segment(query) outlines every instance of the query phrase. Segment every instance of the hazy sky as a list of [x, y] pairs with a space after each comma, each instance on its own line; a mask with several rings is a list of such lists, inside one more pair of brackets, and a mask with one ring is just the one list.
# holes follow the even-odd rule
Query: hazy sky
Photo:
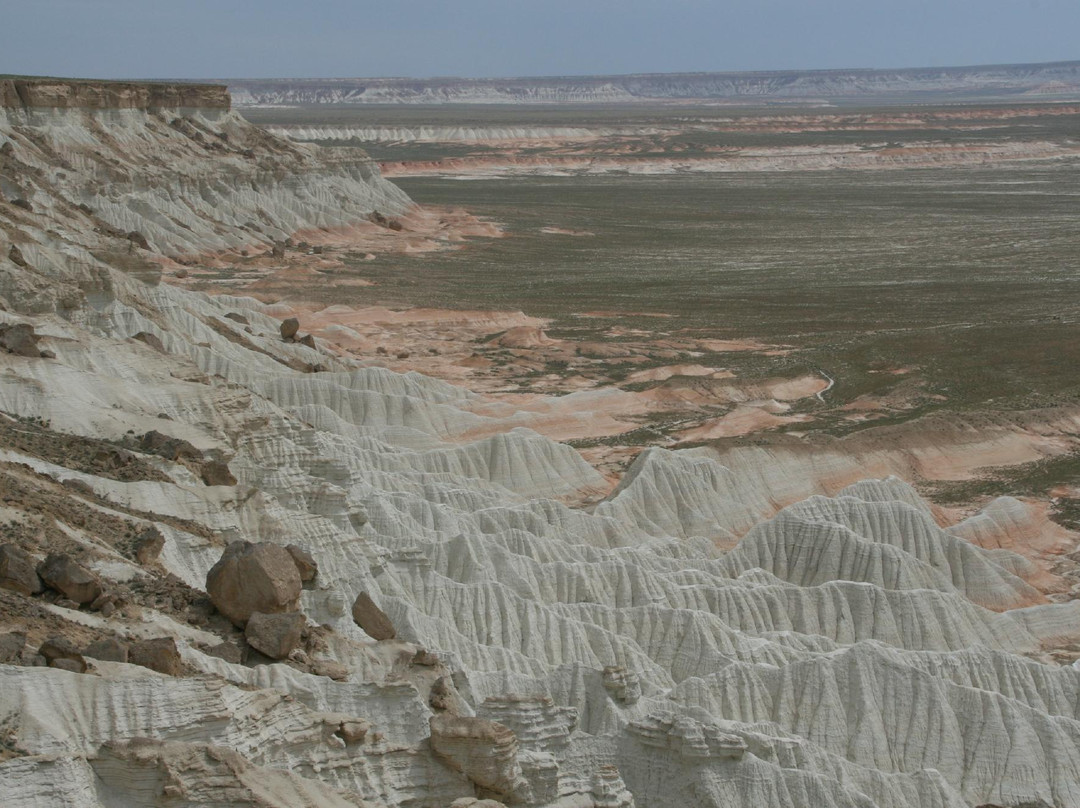
[[0, 0], [0, 73], [114, 77], [499, 76], [804, 68], [925, 66], [1080, 59], [1080, 0], [583, 0], [217, 0]]

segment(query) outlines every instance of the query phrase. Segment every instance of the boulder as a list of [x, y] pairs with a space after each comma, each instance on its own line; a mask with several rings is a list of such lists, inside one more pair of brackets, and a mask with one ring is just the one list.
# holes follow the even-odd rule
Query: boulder
[[100, 611], [107, 617], [106, 610], [110, 615], [115, 606], [116, 599], [114, 595], [107, 592], [104, 592], [90, 603], [90, 609], [94, 611]]
[[431, 667], [439, 665], [439, 659], [437, 655], [421, 648], [416, 651], [411, 660], [411, 664], [417, 666]]
[[280, 327], [280, 333], [283, 340], [288, 341], [292, 341], [299, 330], [299, 320], [293, 316], [282, 321]]
[[320, 659], [316, 659], [311, 662], [312, 673], [317, 676], [324, 676], [336, 681], [342, 681], [348, 678], [349, 674], [349, 670], [343, 665], [333, 660]]
[[66, 554], [50, 554], [37, 568], [37, 573], [46, 586], [59, 592], [77, 604], [89, 604], [96, 600], [103, 592], [101, 584], [97, 577]]
[[137, 642], [131, 645], [128, 652], [128, 662], [171, 676], [179, 676], [182, 672], [182, 660], [175, 640], [171, 637], [163, 637]]
[[41, 580], [35, 568], [35, 563], [32, 557], [20, 548], [12, 544], [0, 545], [0, 587], [28, 596], [40, 593], [44, 589]]
[[298, 545], [292, 544], [285, 547], [292, 557], [297, 567], [302, 582], [310, 582], [318, 575], [318, 565], [309, 551]]
[[387, 616], [372, 600], [363, 590], [357, 596], [352, 607], [352, 616], [357, 625], [375, 640], [387, 640], [396, 638], [396, 630]]
[[303, 345], [312, 349], [317, 349], [316, 343], [314, 338], [312, 334], [307, 334], [297, 340], [298, 343]]
[[22, 268], [27, 268], [28, 264], [25, 259], [20, 249], [14, 244], [12, 244], [9, 250], [8, 255], [9, 260], [10, 260], [18, 266]]
[[97, 660], [124, 663], [128, 662], [129, 648], [127, 644], [114, 638], [103, 638], [93, 642], [83, 650], [83, 655]]
[[17, 631], [3, 634], [0, 634], [0, 664], [18, 664], [22, 656], [25, 646], [26, 640], [26, 636], [24, 632]]
[[183, 459], [202, 460], [203, 453], [188, 441], [166, 435], [155, 430], [151, 430], [140, 437], [139, 446], [142, 451], [160, 456], [173, 462]]
[[352, 744], [362, 742], [366, 737], [372, 726], [370, 722], [364, 719], [356, 718], [352, 719], [343, 720], [340, 725], [339, 733], [347, 744]]
[[85, 673], [88, 667], [84, 661], [75, 660], [64, 658], [59, 658], [50, 663], [50, 667], [69, 671], [75, 673]]
[[137, 231], [129, 231], [126, 235], [127, 240], [138, 247], [144, 250], [149, 250], [150, 246], [144, 235]]
[[0, 324], [0, 347], [8, 353], [31, 358], [39, 358], [41, 354], [37, 344], [39, 338], [30, 324], [24, 323]]
[[291, 612], [272, 614], [255, 612], [248, 619], [245, 630], [245, 637], [249, 645], [261, 653], [273, 659], [284, 659], [300, 644], [303, 630], [306, 625], [306, 617], [300, 612]]
[[327, 594], [325, 603], [326, 609], [330, 614], [336, 617], [341, 617], [345, 615], [347, 610], [347, 599], [345, 595], [338, 591], [332, 591]]
[[62, 667], [66, 669], [74, 669], [68, 665], [57, 665], [61, 661], [65, 661], [74, 666], [75, 672], [84, 673], [87, 666], [84, 658], [77, 647], [68, 639], [58, 636], [54, 636], [45, 640], [37, 651], [47, 662], [50, 667]]
[[166, 353], [166, 350], [160, 338], [150, 332], [143, 331], [134, 335], [133, 339], [140, 341], [161, 353]]
[[136, 560], [142, 565], [149, 565], [156, 562], [162, 553], [166, 539], [156, 527], [151, 526], [140, 532], [136, 538], [133, 547]]
[[229, 641], [223, 642], [204, 650], [205, 654], [218, 658], [233, 664], [242, 664], [242, 654], [241, 650], [237, 644]]
[[242, 324], [246, 325], [250, 324], [248, 318], [241, 314], [236, 312], [227, 312], [224, 316], [229, 319]]
[[302, 583], [296, 564], [290, 554], [283, 546], [265, 543], [235, 542], [227, 547], [221, 558], [209, 571], [206, 581], [206, 589], [214, 606], [234, 624], [243, 628], [253, 613], [275, 614], [297, 610]]
[[201, 477], [204, 483], [208, 486], [233, 486], [237, 484], [237, 480], [232, 474], [227, 463], [219, 460], [214, 460], [203, 463], [201, 469]]
[[440, 711], [449, 710], [453, 703], [452, 697], [453, 695], [446, 676], [437, 678], [432, 687], [429, 696], [429, 705], [433, 710]]
[[63, 486], [71, 490], [87, 496], [94, 496], [95, 494], [93, 487], [85, 481], [77, 478], [67, 478], [62, 481]]

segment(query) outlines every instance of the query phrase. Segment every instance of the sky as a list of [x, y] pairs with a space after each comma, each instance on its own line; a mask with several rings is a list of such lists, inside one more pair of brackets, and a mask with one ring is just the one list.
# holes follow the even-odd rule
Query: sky
[[195, 78], [441, 76], [490, 77], [821, 68], [945, 66], [1080, 59], [1080, 0], [597, 0], [254, 0], [0, 0], [0, 73], [107, 78]]

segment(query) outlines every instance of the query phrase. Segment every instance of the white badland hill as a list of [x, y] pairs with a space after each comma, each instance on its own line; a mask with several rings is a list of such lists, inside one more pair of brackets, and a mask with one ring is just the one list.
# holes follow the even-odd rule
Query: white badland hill
[[[0, 799], [4, 806], [451, 806], [886, 808], [1080, 806], [1080, 671], [1043, 662], [1043, 651], [1080, 640], [1080, 605], [1048, 602], [1031, 561], [1004, 546], [1012, 532], [1058, 529], [1027, 517], [1020, 501], [1003, 501], [954, 530], [943, 530], [912, 488], [898, 479], [858, 483], [834, 498], [812, 497], [747, 530], [747, 520], [782, 503], [784, 481], [759, 468], [727, 468], [703, 454], [649, 450], [605, 502], [588, 511], [566, 505], [603, 488], [603, 480], [574, 450], [519, 427], [473, 443], [478, 395], [414, 373], [401, 375], [340, 358], [325, 343], [282, 338], [281, 324], [255, 299], [203, 295], [159, 282], [173, 258], [239, 247], [261, 250], [293, 233], [406, 209], [410, 201], [354, 153], [349, 163], [265, 134], [230, 112], [223, 90], [7, 81], [0, 116], [0, 584]], [[230, 547], [210, 592], [232, 621], [207, 605], [207, 576]]]

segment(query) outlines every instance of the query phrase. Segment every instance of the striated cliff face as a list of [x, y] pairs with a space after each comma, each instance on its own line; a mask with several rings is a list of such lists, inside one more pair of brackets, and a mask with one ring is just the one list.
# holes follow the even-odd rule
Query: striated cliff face
[[192, 85], [143, 85], [46, 81], [6, 81], [0, 113], [0, 197], [9, 202], [18, 200], [39, 212], [80, 217], [83, 228], [112, 228], [124, 234], [137, 232], [152, 251], [173, 257], [268, 245], [304, 229], [344, 227], [362, 220], [375, 209], [391, 214], [405, 211], [411, 204], [405, 194], [382, 178], [363, 152], [323, 150], [270, 137], [229, 110], [229, 97], [223, 87]]
[[846, 99], [912, 96], [1014, 96], [1020, 94], [1076, 97], [1080, 90], [1080, 61], [1043, 64], [877, 70], [873, 69], [703, 73], [640, 74], [635, 75], [482, 79], [437, 78], [433, 79], [235, 79], [227, 82], [238, 106], [263, 105], [399, 103], [406, 104], [476, 103], [481, 104], [538, 104], [625, 103], [649, 101], [731, 99], [747, 102], [793, 99]]
[[230, 109], [230, 97], [225, 87], [209, 84], [167, 84], [27, 78], [23, 79], [0, 79], [0, 106], [6, 109], [37, 108], [129, 109]]
[[[187, 247], [177, 231], [230, 236], [239, 211], [262, 210], [277, 229], [328, 215], [311, 177], [405, 204], [390, 185], [243, 127], [230, 116], [107, 110], [88, 116], [48, 110], [8, 117], [1, 149], [6, 192], [0, 206], [0, 774], [5, 806], [338, 806], [590, 808], [763, 805], [785, 808], [942, 808], [1080, 805], [1080, 669], [1053, 664], [1046, 653], [1080, 641], [1080, 602], [1047, 602], [1071, 584], [1037, 567], [1042, 524], [1018, 500], [1000, 501], [950, 531], [901, 479], [869, 480], [775, 510], [804, 487], [800, 469], [755, 452], [727, 466], [706, 451], [644, 453], [611, 496], [590, 511], [566, 505], [604, 483], [575, 450], [534, 433], [475, 392], [414, 373], [399, 374], [338, 352], [328, 340], [303, 340], [255, 299], [197, 293], [162, 284], [142, 270]], [[205, 592], [207, 574], [235, 541], [276, 544], [276, 583], [293, 633], [259, 638], [216, 613]], [[65, 197], [87, 187], [151, 242], [144, 247]], [[37, 566], [51, 554], [67, 554], [103, 593], [80, 605], [75, 585]], [[297, 179], [278, 160], [313, 172]], [[255, 156], [234, 153], [233, 139], [241, 139]], [[1052, 539], [1074, 549], [1075, 535]]]

